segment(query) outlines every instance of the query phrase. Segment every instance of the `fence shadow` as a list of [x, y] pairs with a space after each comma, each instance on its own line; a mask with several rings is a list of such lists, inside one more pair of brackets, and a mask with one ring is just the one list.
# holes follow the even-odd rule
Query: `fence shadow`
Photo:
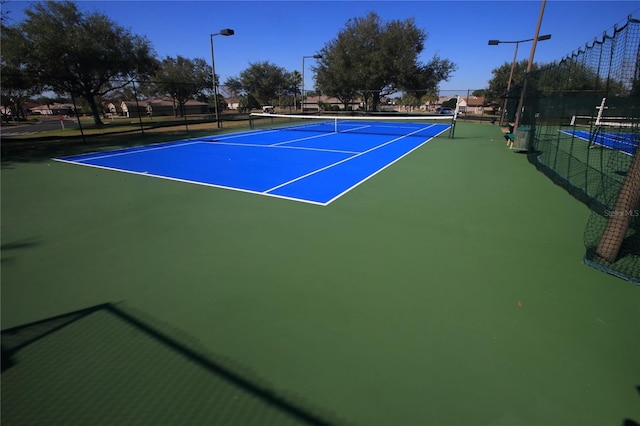
[[170, 328], [118, 304], [106, 303], [2, 331], [2, 392], [3, 424], [125, 424], [139, 418], [141, 424], [201, 424], [284, 425], [288, 424], [329, 425], [344, 423], [295, 396], [284, 395], [252, 373], [230, 361], [197, 348], [197, 342], [187, 342], [187, 337]]

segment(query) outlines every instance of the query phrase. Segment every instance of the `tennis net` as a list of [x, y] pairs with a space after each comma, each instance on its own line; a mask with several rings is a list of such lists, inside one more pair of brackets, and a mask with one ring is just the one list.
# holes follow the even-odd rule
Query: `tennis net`
[[600, 127], [610, 129], [632, 129], [640, 127], [640, 120], [636, 118], [624, 117], [588, 116], [574, 115], [572, 117], [570, 125], [580, 127]]
[[449, 137], [453, 138], [455, 125], [455, 116], [336, 116], [300, 115], [253, 113], [250, 116], [250, 125], [252, 130], [278, 130], [303, 131], [323, 133], [368, 134], [399, 136], [426, 137], [432, 138], [449, 130]]
[[595, 117], [574, 115], [571, 121], [571, 132], [573, 135], [583, 139], [588, 140], [590, 148], [598, 146], [619, 150], [634, 156], [635, 151], [640, 143], [640, 133], [637, 131], [640, 126], [640, 120], [626, 117], [609, 117], [599, 116]]

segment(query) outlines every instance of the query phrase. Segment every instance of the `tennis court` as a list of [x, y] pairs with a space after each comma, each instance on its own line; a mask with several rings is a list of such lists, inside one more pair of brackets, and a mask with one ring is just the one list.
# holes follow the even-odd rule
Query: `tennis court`
[[563, 133], [581, 139], [590, 143], [592, 147], [602, 147], [620, 151], [632, 156], [634, 155], [639, 143], [637, 136], [638, 134], [621, 132], [595, 131], [581, 130], [562, 130]]
[[588, 142], [590, 148], [597, 147], [606, 148], [622, 152], [628, 155], [633, 156], [639, 144], [637, 128], [638, 124], [637, 120], [627, 117], [615, 117], [605, 116], [601, 113], [606, 109], [606, 98], [604, 98], [594, 114], [594, 116], [588, 116], [574, 115], [571, 119], [570, 127], [561, 131], [562, 133]]
[[[360, 118], [350, 120], [324, 117], [286, 116], [255, 114], [255, 119], [265, 119], [270, 128], [234, 134], [185, 140], [151, 146], [61, 158], [57, 161], [228, 189], [322, 205], [328, 204], [403, 157], [451, 128], [452, 119], [418, 118], [386, 120], [379, 118], [367, 120]], [[286, 119], [285, 123], [273, 122]]]
[[[276, 425], [523, 425], [617, 425], [640, 420], [638, 287], [584, 265], [582, 236], [590, 210], [531, 166], [527, 158], [506, 149], [498, 125], [458, 122], [453, 140], [443, 133], [326, 207], [270, 197], [95, 167], [79, 167], [47, 158], [2, 160], [2, 340], [11, 357], [3, 357], [2, 392], [2, 425]], [[188, 149], [185, 142], [136, 148], [146, 156]], [[288, 150], [249, 145], [244, 162], [261, 149], [271, 153]], [[197, 142], [192, 146], [206, 151], [220, 142]]]

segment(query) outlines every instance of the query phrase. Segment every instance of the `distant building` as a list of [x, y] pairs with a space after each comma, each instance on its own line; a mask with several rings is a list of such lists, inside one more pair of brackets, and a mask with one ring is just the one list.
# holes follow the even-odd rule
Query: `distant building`
[[429, 105], [426, 109], [431, 111], [435, 109], [451, 99], [459, 98], [458, 109], [461, 113], [476, 115], [483, 114], [485, 110], [494, 110], [489, 106], [485, 106], [486, 98], [482, 97], [470, 95], [455, 95], [451, 96], [441, 96], [438, 101]]
[[237, 96], [233, 96], [233, 97], [224, 98], [227, 103], [227, 108], [237, 110], [239, 106], [240, 99], [241, 98]]
[[[54, 103], [47, 105], [38, 105], [28, 108], [31, 114], [38, 115], [74, 115], [74, 108], [73, 104], [61, 103]], [[77, 108], [80, 110], [82, 108]]]
[[[317, 111], [321, 110], [319, 103], [320, 102], [326, 105], [331, 109], [337, 108], [344, 109], [344, 105], [339, 99], [322, 95], [320, 96], [307, 96], [305, 100], [302, 103], [303, 110]], [[357, 110], [362, 108], [362, 102], [358, 99], [350, 101], [349, 106], [353, 110]]]
[[[175, 116], [181, 114], [178, 105], [173, 100], [165, 99], [149, 99], [140, 101], [130, 100], [121, 101], [117, 108], [112, 102], [105, 106], [112, 114], [114, 109], [117, 114], [127, 117], [135, 117], [152, 115], [153, 116]], [[188, 100], [185, 104], [185, 114], [192, 115], [206, 114], [210, 113], [210, 106], [206, 103], [194, 100]]]
[[[459, 106], [459, 110], [467, 114], [472, 114], [474, 115], [483, 114], [485, 110], [485, 97], [471, 96], [465, 96], [460, 98]], [[492, 111], [493, 110], [490, 106], [486, 108]]]

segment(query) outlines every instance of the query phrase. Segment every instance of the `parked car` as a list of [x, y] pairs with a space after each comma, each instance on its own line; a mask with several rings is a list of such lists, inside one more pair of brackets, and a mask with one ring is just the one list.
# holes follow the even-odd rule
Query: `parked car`
[[441, 107], [436, 109], [436, 113], [438, 114], [445, 115], [454, 115], [454, 109], [447, 107]]

